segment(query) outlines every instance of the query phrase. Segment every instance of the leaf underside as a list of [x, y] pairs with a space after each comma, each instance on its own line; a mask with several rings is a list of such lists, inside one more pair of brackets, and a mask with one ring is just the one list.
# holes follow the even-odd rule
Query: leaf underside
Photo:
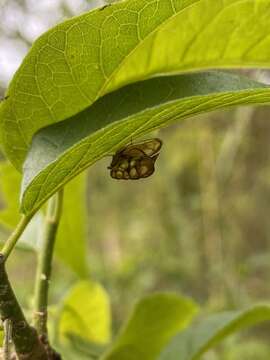
[[265, 85], [240, 76], [224, 72], [214, 72], [192, 74], [155, 78], [127, 86], [103, 97], [85, 111], [65, 121], [41, 130], [35, 135], [24, 166], [24, 174], [22, 190], [22, 212], [28, 213], [40, 207], [43, 202], [62, 186], [86, 168], [101, 158], [113, 152], [131, 139], [135, 139], [157, 129], [173, 123], [178, 120], [186, 118], [207, 111], [243, 104], [262, 104], [270, 101], [270, 89]]

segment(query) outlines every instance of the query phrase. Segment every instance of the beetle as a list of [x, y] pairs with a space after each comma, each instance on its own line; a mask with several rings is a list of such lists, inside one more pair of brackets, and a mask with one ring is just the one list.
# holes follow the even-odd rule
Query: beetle
[[137, 143], [133, 143], [126, 146], [118, 150], [113, 156], [112, 161], [109, 167], [111, 177], [118, 180], [135, 180], [148, 177], [154, 173], [155, 169], [154, 165], [159, 155], [159, 152], [162, 146], [162, 142], [159, 138], [154, 138]]

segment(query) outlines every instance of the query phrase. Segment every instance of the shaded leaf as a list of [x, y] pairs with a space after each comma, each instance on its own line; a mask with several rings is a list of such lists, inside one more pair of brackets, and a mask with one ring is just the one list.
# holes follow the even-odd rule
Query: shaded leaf
[[151, 295], [141, 300], [136, 306], [128, 322], [125, 326], [109, 352], [103, 359], [110, 360], [131, 360], [135, 359], [154, 360], [161, 350], [176, 333], [186, 327], [191, 321], [197, 310], [195, 303], [191, 300], [171, 293], [164, 293]]
[[76, 336], [89, 341], [99, 344], [106, 344], [110, 339], [111, 333], [111, 322], [110, 303], [109, 298], [104, 288], [100, 284], [88, 281], [81, 281], [74, 286], [64, 300], [63, 307], [60, 315], [59, 326], [59, 334], [60, 340], [65, 341], [65, 338], [72, 336]]
[[33, 143], [24, 165], [24, 172], [22, 192], [22, 210], [25, 214], [35, 210], [58, 189], [90, 165], [99, 159], [113, 152], [130, 140], [148, 133], [155, 129], [167, 126], [178, 120], [204, 112], [239, 104], [258, 104], [270, 101], [270, 88], [262, 84], [243, 77], [222, 72], [208, 72], [210, 73], [184, 75], [156, 78], [128, 86], [106, 96], [95, 103], [92, 107], [62, 123], [51, 126], [38, 132], [34, 138]]
[[235, 311], [220, 313], [209, 317], [195, 325], [190, 327], [176, 336], [161, 354], [158, 360], [195, 360], [200, 358], [200, 356], [230, 335], [248, 327], [270, 320], [270, 305], [258, 305], [243, 311]]

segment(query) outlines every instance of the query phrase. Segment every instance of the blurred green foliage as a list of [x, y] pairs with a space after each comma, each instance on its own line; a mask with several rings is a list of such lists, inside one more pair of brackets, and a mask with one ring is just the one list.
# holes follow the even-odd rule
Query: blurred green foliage
[[[88, 196], [90, 217], [89, 227], [90, 247], [90, 262], [93, 276], [99, 279], [111, 293], [115, 318], [114, 325], [116, 329], [128, 313], [133, 298], [157, 290], [175, 290], [192, 296], [210, 311], [227, 308], [232, 309], [251, 304], [256, 301], [269, 299], [270, 290], [268, 286], [269, 268], [268, 213], [269, 203], [268, 144], [267, 133], [269, 125], [267, 108], [253, 109], [249, 111], [244, 108], [233, 111], [202, 116], [178, 126], [163, 131], [158, 134], [165, 142], [157, 166], [155, 175], [145, 181], [135, 182], [119, 182], [112, 180], [105, 173], [109, 159], [99, 162], [89, 173], [90, 191]], [[261, 332], [267, 337], [269, 328]], [[261, 333], [257, 334], [258, 339], [262, 337]], [[257, 336], [251, 332], [248, 336]]]
[[111, 339], [111, 324], [110, 301], [105, 289], [99, 284], [87, 281], [81, 281], [73, 287], [63, 303], [60, 317], [58, 321], [58, 329], [59, 335], [63, 338], [71, 334], [96, 343], [99, 344], [107, 344]]
[[117, 338], [107, 356], [105, 355], [104, 360], [133, 360], [137, 359], [152, 360], [157, 359], [159, 354], [164, 346], [168, 343], [171, 338], [188, 326], [191, 322], [198, 309], [196, 305], [191, 299], [185, 298], [173, 293], [164, 293], [160, 294], [154, 294], [144, 298], [137, 303], [127, 323], [122, 329], [120, 334]]

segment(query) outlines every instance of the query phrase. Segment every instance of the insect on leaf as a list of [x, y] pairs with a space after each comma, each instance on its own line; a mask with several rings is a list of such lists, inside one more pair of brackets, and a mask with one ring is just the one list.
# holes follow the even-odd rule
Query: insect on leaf
[[120, 180], [135, 180], [148, 177], [154, 173], [155, 169], [154, 165], [157, 158], [162, 145], [162, 141], [157, 138], [147, 140], [140, 143], [127, 145], [116, 152], [112, 159], [111, 165], [108, 167], [111, 171], [110, 174], [112, 178]]

